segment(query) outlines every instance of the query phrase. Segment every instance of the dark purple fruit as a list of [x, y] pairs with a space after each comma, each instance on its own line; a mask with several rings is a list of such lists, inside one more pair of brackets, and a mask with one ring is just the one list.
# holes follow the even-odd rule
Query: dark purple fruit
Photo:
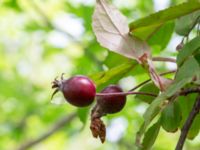
[[78, 107], [82, 107], [89, 106], [94, 100], [96, 92], [96, 88], [94, 84], [88, 77], [78, 75], [80, 76], [75, 76], [65, 80], [61, 77], [61, 81], [58, 81], [56, 78], [55, 80], [53, 83], [53, 84], [52, 88], [56, 88], [56, 89], [53, 94], [52, 97], [59, 91], [61, 91], [63, 94], [66, 100], [71, 104]]
[[[97, 97], [97, 102], [101, 107], [105, 113], [110, 113], [108, 114], [116, 113], [122, 110], [125, 105], [126, 101], [126, 96], [124, 95], [117, 96], [115, 95], [104, 95], [106, 96], [101, 96]], [[103, 93], [116, 93], [123, 92], [121, 88], [119, 86], [115, 85], [109, 85], [109, 86], [105, 88], [100, 92]]]

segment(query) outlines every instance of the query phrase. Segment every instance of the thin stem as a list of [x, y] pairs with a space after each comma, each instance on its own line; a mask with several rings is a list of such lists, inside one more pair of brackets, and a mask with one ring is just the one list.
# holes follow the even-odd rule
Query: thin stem
[[169, 74], [174, 73], [178, 70], [175, 69], [175, 70], [168, 71], [160, 74], [160, 76], [163, 76]]
[[115, 93], [96, 93], [96, 96], [119, 96], [134, 95], [144, 95], [156, 97], [158, 96], [155, 94], [143, 92], [117, 92]]
[[196, 116], [199, 112], [200, 108], [200, 95], [198, 95], [198, 96], [195, 103], [194, 104], [192, 109], [182, 129], [181, 130], [181, 134], [178, 142], [176, 146], [176, 150], [182, 150], [183, 146], [184, 146], [185, 140], [187, 136], [189, 130]]
[[176, 63], [176, 59], [172, 58], [164, 57], [153, 57], [152, 60], [155, 61], [169, 62]]
[[[151, 79], [147, 79], [149, 80], [146, 80], [136, 86], [129, 90], [130, 91], [134, 91], [142, 86], [147, 83], [151, 81]], [[170, 70], [172, 71], [165, 72], [160, 74], [160, 76], [163, 76], [169, 74], [174, 73], [177, 71], [175, 70]]]
[[139, 84], [130, 90], [128, 91], [134, 91], [147, 83], [151, 81], [151, 79], [147, 79], [149, 80], [146, 80], [143, 82]]
[[173, 95], [174, 99], [178, 97], [179, 96], [185, 96], [189, 94], [196, 93], [200, 93], [200, 87], [198, 86], [199, 87], [189, 88], [183, 89], [175, 94]]

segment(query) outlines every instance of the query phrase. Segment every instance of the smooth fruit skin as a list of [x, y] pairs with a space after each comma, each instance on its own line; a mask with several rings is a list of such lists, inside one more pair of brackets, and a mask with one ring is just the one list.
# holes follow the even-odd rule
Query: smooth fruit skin
[[94, 100], [96, 92], [96, 88], [94, 84], [89, 78], [85, 76], [82, 76], [78, 75], [80, 76], [75, 76], [68, 79], [69, 80], [64, 80], [62, 81], [61, 90], [62, 91], [65, 98], [69, 103], [73, 105], [78, 107], [82, 107], [89, 106]]
[[[97, 102], [103, 109], [105, 113], [107, 113], [111, 114], [116, 113], [122, 110], [126, 103], [126, 96], [124, 95], [120, 96], [100, 96], [97, 98]], [[109, 86], [105, 88], [100, 92], [103, 93], [114, 93], [123, 92], [123, 91], [119, 86], [115, 85], [109, 85]]]

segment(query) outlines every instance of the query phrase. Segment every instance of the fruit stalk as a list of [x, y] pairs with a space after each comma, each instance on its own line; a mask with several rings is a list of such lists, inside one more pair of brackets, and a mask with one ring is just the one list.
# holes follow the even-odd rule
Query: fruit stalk
[[110, 93], [96, 93], [96, 96], [119, 96], [134, 95], [144, 95], [156, 97], [158, 96], [155, 94], [143, 92], [133, 92], [129, 91], [131, 92], [124, 92]]

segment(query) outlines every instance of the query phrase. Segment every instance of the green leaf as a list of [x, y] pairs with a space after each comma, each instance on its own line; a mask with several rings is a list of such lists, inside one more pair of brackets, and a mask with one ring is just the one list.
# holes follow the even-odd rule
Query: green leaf
[[198, 50], [194, 57], [199, 64], [200, 66], [200, 49], [198, 49]]
[[178, 101], [181, 110], [182, 116], [182, 120], [180, 126], [181, 127], [182, 127], [186, 120], [192, 108], [195, 101], [196, 95], [197, 94], [190, 94], [192, 95], [183, 96], [179, 96], [177, 99], [177, 103]]
[[84, 108], [78, 108], [77, 110], [77, 114], [81, 122], [85, 125], [86, 123], [89, 111], [90, 108], [88, 107]]
[[95, 83], [97, 87], [107, 82], [113, 78], [114, 78], [119, 75], [123, 75], [125, 74], [136, 66], [138, 64], [134, 61], [129, 61], [129, 62], [122, 64], [107, 71], [100, 72], [96, 74], [91, 75], [89, 76]]
[[184, 46], [180, 51], [177, 57], [177, 63], [179, 67], [188, 57], [189, 57], [193, 55], [196, 51], [200, 49], [200, 36], [196, 37], [186, 44]]
[[[180, 127], [181, 128], [182, 128], [188, 117], [190, 112], [191, 112], [193, 106], [196, 99], [197, 94], [192, 94], [190, 95], [185, 96], [181, 96], [178, 98], [178, 102], [180, 106], [182, 114], [182, 121]], [[193, 139], [198, 135], [200, 128], [200, 114], [198, 114], [195, 118], [190, 129], [189, 130], [187, 137], [189, 139]]]
[[[108, 55], [103, 63], [104, 64], [110, 69], [115, 67], [121, 64], [128, 63], [131, 61], [133, 61], [134, 64], [135, 63], [135, 65], [131, 70], [124, 74], [127, 76], [136, 76], [140, 74], [146, 73], [146, 70], [140, 65], [135, 61], [135, 62], [134, 61], [135, 60], [131, 60], [119, 54], [109, 51], [108, 54]], [[116, 80], [116, 77], [115, 78]]]
[[[200, 67], [200, 48], [199, 50], [194, 56], [195, 59], [198, 63]], [[193, 82], [200, 85], [200, 69], [199, 72], [196, 77], [196, 80]]]
[[176, 102], [170, 104], [162, 111], [161, 118], [161, 124], [163, 128], [164, 129], [169, 132], [173, 132], [177, 131], [178, 128], [180, 124], [182, 118], [181, 114], [181, 110], [178, 102], [174, 101]]
[[[151, 93], [157, 95], [158, 95], [160, 90], [154, 85], [156, 84], [150, 83], [146, 84], [138, 91], [140, 92], [144, 92]], [[148, 103], [150, 103], [156, 98], [154, 97], [144, 95], [136, 95], [135, 98], [145, 102]]]
[[187, 36], [194, 27], [198, 21], [198, 19], [200, 16], [200, 11], [195, 11], [197, 12], [194, 12], [185, 16], [184, 16], [180, 18], [176, 21], [175, 29], [176, 33], [183, 36]]
[[150, 150], [153, 145], [155, 142], [157, 137], [160, 130], [160, 123], [159, 119], [156, 123], [151, 126], [145, 134], [144, 137], [142, 145], [142, 149], [140, 150]]
[[141, 126], [137, 134], [136, 141], [137, 145], [140, 145], [140, 142], [142, 137], [146, 130], [146, 129], [154, 118], [160, 111], [161, 108], [160, 107], [161, 102], [162, 102], [167, 99], [167, 97], [165, 93], [163, 93], [155, 99], [150, 105], [147, 109], [143, 116], [144, 120], [144, 122]]
[[159, 51], [165, 49], [169, 42], [171, 38], [174, 28], [174, 22], [168, 22], [158, 29], [158, 31], [153, 34], [148, 40], [149, 41], [147, 41], [150, 46], [159, 46]]
[[[140, 141], [141, 138], [146, 130], [146, 129], [154, 118], [159, 113], [162, 108], [166, 107], [166, 105], [165, 101], [188, 83], [192, 81], [192, 79], [199, 71], [199, 66], [196, 60], [192, 57], [186, 61], [179, 69], [177, 73], [177, 75], [173, 84], [169, 86], [167, 90], [157, 97], [150, 105], [144, 114], [144, 122], [139, 131], [137, 135], [137, 141]], [[190, 71], [188, 71], [188, 68], [190, 68]]]
[[196, 1], [188, 2], [174, 6], [171, 7], [160, 11], [143, 18], [137, 20], [133, 22], [129, 25], [131, 33], [136, 36], [144, 40], [145, 40], [152, 34], [161, 26], [168, 21], [172, 20], [177, 18], [188, 14], [200, 9], [200, 3], [198, 0], [194, 0]]
[[195, 118], [188, 133], [187, 138], [192, 140], [198, 135], [200, 128], [200, 114], [198, 114]]
[[126, 62], [130, 60], [128, 58], [116, 53], [109, 51], [108, 50], [108, 55], [105, 60], [104, 63], [108, 68], [110, 68], [115, 67], [115, 66]]
[[198, 63], [194, 57], [190, 57], [189, 59], [185, 61], [183, 65], [181, 66], [176, 75], [176, 79], [174, 80], [179, 81], [190, 79], [190, 78], [195, 76], [199, 74], [200, 70], [200, 67]]

